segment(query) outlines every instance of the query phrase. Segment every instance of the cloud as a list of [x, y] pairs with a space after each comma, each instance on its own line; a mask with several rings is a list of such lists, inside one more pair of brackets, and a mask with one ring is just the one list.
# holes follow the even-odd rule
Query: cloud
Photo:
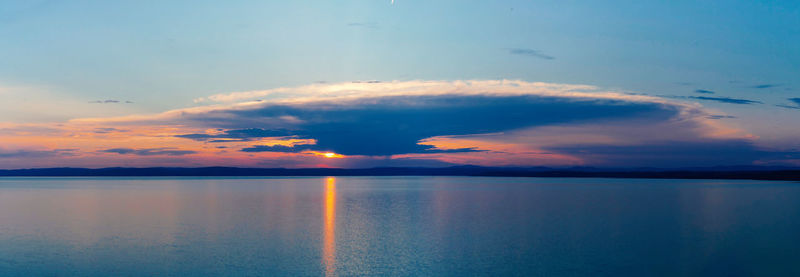
[[[299, 153], [306, 151], [330, 151], [346, 155], [367, 156], [385, 156], [415, 154], [473, 153], [487, 150], [467, 145], [444, 148], [420, 143], [426, 139], [435, 137], [508, 132], [541, 126], [601, 123], [620, 120], [659, 122], [682, 121], [687, 123], [679, 127], [689, 131], [682, 133], [689, 139], [705, 135], [703, 130], [713, 133], [703, 120], [729, 118], [704, 112], [699, 107], [667, 101], [662, 98], [595, 91], [586, 86], [548, 86], [534, 83], [497, 81], [497, 82], [452, 83], [433, 82], [413, 85], [406, 83], [356, 83], [319, 86], [320, 95], [310, 96], [301, 89], [295, 93], [280, 92], [289, 96], [267, 101], [245, 103], [197, 111], [189, 110], [162, 116], [179, 116], [182, 124], [192, 125], [203, 123], [202, 128], [221, 128], [216, 134], [197, 133], [177, 135], [178, 137], [201, 141], [224, 139], [256, 140], [264, 137], [291, 136], [302, 139], [313, 139], [316, 143], [300, 146], [248, 146], [241, 149], [245, 152], [276, 152]], [[246, 96], [238, 92], [231, 95], [220, 95], [219, 99]], [[437, 93], [424, 92], [427, 86], [438, 88]], [[245, 97], [258, 97], [252, 93]], [[274, 91], [267, 93], [275, 97]]]
[[0, 158], [43, 158], [61, 156], [70, 156], [75, 154], [73, 152], [79, 149], [64, 149], [42, 150], [25, 150], [27, 149], [13, 150], [11, 151], [0, 149]]
[[555, 59], [555, 57], [548, 55], [544, 54], [538, 50], [519, 48], [512, 48], [514, 49], [509, 49], [509, 53], [513, 55], [520, 55], [534, 57], [543, 59], [547, 60], [551, 60]]
[[686, 167], [716, 165], [738, 165], [753, 164], [753, 161], [762, 160], [769, 160], [787, 156], [798, 157], [800, 152], [777, 152], [761, 150], [753, 146], [751, 141], [741, 140], [728, 140], [724, 141], [670, 141], [658, 143], [641, 145], [579, 145], [555, 147], [547, 150], [562, 153], [580, 155], [588, 164], [597, 164], [601, 163], [610, 166], [629, 166], [634, 164], [642, 166], [659, 167]]
[[715, 97], [695, 96], [690, 96], [689, 98], [708, 101], [714, 101], [723, 103], [738, 104], [750, 105], [751, 104], [763, 104], [763, 102], [752, 100], [740, 99], [724, 97]]
[[101, 150], [100, 152], [109, 153], [114, 153], [124, 155], [152, 156], [160, 155], [173, 156], [179, 156], [193, 154], [197, 153], [196, 151], [184, 150], [174, 150], [171, 148], [159, 148], [143, 149], [121, 148], [114, 148], [112, 149]]
[[[253, 109], [225, 111], [223, 123], [215, 114], [202, 120], [222, 125], [237, 126], [241, 121], [232, 119], [249, 119], [246, 125], [260, 118], [266, 119], [262, 125], [276, 125], [278, 130], [286, 128], [291, 129], [294, 136], [316, 139], [315, 149], [325, 150], [347, 155], [389, 155], [413, 153], [425, 153], [433, 147], [417, 144], [420, 140], [434, 136], [459, 135], [499, 132], [535, 126], [629, 117], [649, 118], [667, 118], [677, 115], [678, 111], [669, 106], [653, 103], [630, 103], [621, 101], [588, 99], [568, 99], [530, 95], [514, 96], [484, 95], [449, 95], [445, 96], [398, 96], [366, 98], [343, 102], [322, 101], [298, 105], [268, 104]], [[274, 122], [274, 118], [286, 117], [299, 118], [303, 123], [293, 124], [282, 122]]]
[[281, 145], [275, 145], [271, 146], [263, 145], [258, 145], [250, 147], [241, 149], [242, 152], [279, 152], [294, 153], [298, 153], [309, 149], [302, 147], [293, 147]]
[[[479, 153], [457, 156], [453, 154], [440, 159], [453, 163], [468, 163], [484, 165], [513, 165], [517, 164], [562, 165], [574, 165], [617, 166], [636, 159], [627, 160], [609, 155], [600, 156], [592, 151], [618, 147], [620, 151], [635, 148], [646, 149], [651, 148], [660, 148], [671, 155], [646, 158], [640, 155], [638, 163], [631, 163], [624, 166], [659, 166], [692, 162], [693, 155], [685, 145], [704, 143], [709, 145], [728, 144], [732, 141], [750, 142], [753, 138], [725, 128], [713, 129], [714, 123], [706, 114], [700, 121], [687, 119], [680, 116], [669, 119], [645, 118], [626, 118], [574, 124], [565, 124], [549, 125], [499, 133], [459, 136], [436, 137], [424, 140], [422, 143], [444, 148], [470, 146], [488, 150], [486, 154]], [[755, 151], [756, 147], [751, 144], [740, 144], [749, 151]], [[762, 157], [757, 154], [748, 157]], [[727, 164], [729, 161], [719, 161]]]
[[793, 109], [799, 109], [800, 111], [800, 106], [794, 106], [778, 104], [779, 105], [775, 105], [775, 106], [784, 108]]
[[780, 104], [774, 106], [785, 108], [792, 109], [800, 109], [800, 98], [789, 98], [788, 100], [795, 103], [793, 104], [795, 105], [786, 105]]
[[708, 94], [714, 94], [715, 92], [713, 91], [701, 89], [698, 89], [694, 91], [695, 93]]
[[423, 153], [465, 153], [484, 152], [488, 152], [488, 150], [481, 150], [476, 148], [478, 147], [469, 147], [465, 148], [443, 149], [430, 148], [428, 149]]
[[87, 103], [98, 104], [111, 104], [124, 103], [128, 104], [135, 103], [131, 101], [125, 101], [109, 99], [107, 100], [100, 100], [90, 101]]
[[724, 115], [709, 115], [705, 117], [709, 119], [732, 119], [737, 118], [736, 116]]
[[0, 136], [20, 136], [37, 134], [38, 135], [55, 135], [60, 133], [60, 129], [52, 126], [33, 125], [29, 125], [15, 126], [4, 127], [0, 123]]
[[224, 139], [237, 139], [240, 141], [247, 141], [255, 138], [278, 137], [292, 136], [290, 131], [281, 129], [269, 130], [258, 128], [248, 128], [246, 129], [218, 130], [221, 133], [213, 134], [186, 134], [178, 135], [175, 137], [185, 138], [200, 141], [221, 142], [230, 141], [228, 140], [221, 140]]
[[[654, 164], [682, 163], [684, 159], [697, 159], [687, 145], [700, 144], [719, 147], [734, 145], [756, 154], [745, 156], [754, 159], [762, 157], [750, 141], [756, 138], [745, 132], [725, 125], [727, 116], [710, 111], [686, 97], [683, 101], [603, 90], [593, 86], [528, 82], [508, 80], [484, 81], [400, 81], [330, 83], [213, 95], [199, 102], [212, 101], [217, 103], [159, 113], [119, 117], [75, 119], [64, 124], [68, 134], [49, 138], [42, 141], [81, 149], [88, 155], [85, 159], [107, 159], [106, 166], [137, 156], [136, 162], [170, 160], [168, 164], [237, 165], [257, 166], [282, 165], [291, 167], [344, 166], [394, 163], [390, 160], [403, 159], [404, 163], [438, 164], [523, 165], [602, 165], [628, 163], [637, 167], [636, 158], [626, 159], [602, 152], [603, 146], [626, 153], [632, 148], [646, 150], [656, 146], [676, 151], [662, 158], [638, 156], [643, 162]], [[91, 137], [98, 128], [123, 128], [129, 132]], [[332, 152], [344, 155], [343, 159], [328, 159], [318, 156], [319, 152]]]
[[760, 89], [765, 89], [777, 87], [782, 86], [779, 84], [759, 84], [761, 85], [756, 85], [751, 87], [751, 88]]
[[[316, 83], [309, 85], [297, 87], [283, 87], [265, 90], [258, 90], [217, 94], [195, 99], [196, 103], [210, 102], [229, 103], [239, 103], [235, 106], [244, 108], [248, 106], [257, 105], [260, 100], [271, 102], [306, 102], [316, 100], [336, 100], [383, 96], [464, 94], [471, 95], [504, 92], [512, 94], [518, 94], [561, 95], [566, 97], [587, 92], [594, 92], [589, 96], [599, 94], [598, 88], [593, 86], [568, 84], [517, 81], [513, 80], [469, 80], [467, 81], [407, 81], [403, 82], [357, 81], [345, 83]], [[199, 107], [195, 109], [184, 109], [179, 112], [206, 111], [215, 107]], [[608, 91], [604, 96], [611, 96]], [[162, 114], [166, 116], [170, 112]]]
[[[257, 145], [241, 149], [242, 152], [274, 152], [295, 153], [307, 152], [326, 151], [324, 152], [334, 151], [327, 147], [311, 144], [305, 144], [301, 145], [290, 146], [280, 145]], [[473, 147], [471, 148], [443, 149], [437, 149], [433, 146], [429, 145], [421, 145], [420, 149], [425, 153], [456, 153], [479, 152], [483, 152], [487, 150], [479, 150]], [[337, 152], [338, 153], [346, 154], [341, 151]]]
[[96, 128], [94, 129], [94, 133], [100, 134], [104, 134], [118, 132], [127, 132], [130, 130], [116, 129], [118, 128], [108, 127], [104, 127], [100, 128]]

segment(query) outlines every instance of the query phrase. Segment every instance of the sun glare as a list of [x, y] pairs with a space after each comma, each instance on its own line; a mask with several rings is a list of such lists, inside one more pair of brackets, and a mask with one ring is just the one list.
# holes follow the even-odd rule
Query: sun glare
[[320, 156], [326, 158], [342, 158], [346, 157], [344, 155], [333, 152], [322, 152], [312, 151], [308, 151], [306, 152], [302, 152], [304, 153], [311, 154], [316, 156]]
[[326, 158], [331, 158], [336, 157], [336, 154], [331, 152], [328, 152], [323, 154]]

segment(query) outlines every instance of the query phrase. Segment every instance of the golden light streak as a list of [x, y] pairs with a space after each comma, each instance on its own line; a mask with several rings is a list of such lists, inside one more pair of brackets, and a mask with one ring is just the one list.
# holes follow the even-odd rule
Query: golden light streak
[[324, 221], [323, 244], [323, 263], [325, 266], [325, 276], [335, 276], [336, 266], [335, 264], [336, 260], [335, 224], [336, 218], [336, 181], [335, 177], [328, 177], [326, 180], [325, 190]]

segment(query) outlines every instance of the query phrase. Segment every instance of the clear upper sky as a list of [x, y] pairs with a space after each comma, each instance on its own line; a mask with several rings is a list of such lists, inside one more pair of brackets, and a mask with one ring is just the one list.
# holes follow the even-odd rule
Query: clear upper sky
[[[482, 157], [501, 152], [483, 138], [457, 142], [460, 148], [478, 152], [439, 151], [455, 136], [517, 132], [513, 136], [491, 140], [494, 146], [524, 141], [526, 151], [536, 149], [565, 156], [557, 164], [638, 165], [638, 159], [612, 160], [602, 155], [579, 155], [598, 145], [661, 147], [665, 145], [684, 147], [686, 141], [707, 143], [710, 131], [695, 126], [685, 127], [696, 132], [675, 138], [647, 138], [634, 132], [624, 140], [587, 139], [598, 132], [581, 131], [583, 139], [564, 145], [529, 144], [538, 137], [520, 129], [620, 125], [643, 131], [636, 113], [618, 116], [638, 123], [611, 123], [591, 111], [577, 122], [537, 120], [501, 129], [491, 125], [457, 129], [447, 128], [411, 135], [404, 142], [386, 141], [386, 147], [406, 150], [353, 151], [352, 146], [332, 143], [353, 137], [319, 139], [335, 128], [371, 127], [365, 118], [354, 126], [314, 124], [305, 116], [330, 116], [306, 106], [281, 113], [276, 118], [294, 118], [294, 124], [243, 120], [233, 125], [137, 122], [134, 129], [108, 123], [111, 117], [138, 115], [146, 116], [184, 109], [237, 104], [229, 101], [209, 101], [211, 95], [290, 88], [286, 95], [262, 94], [236, 101], [287, 99], [298, 102], [297, 94], [310, 95], [356, 81], [381, 81], [383, 85], [360, 87], [362, 99], [399, 93], [407, 97], [421, 90], [435, 93], [457, 91], [462, 80], [520, 80], [529, 91], [517, 92], [539, 99], [528, 108], [560, 106], [546, 97], [564, 97], [574, 89], [550, 88], [544, 97], [539, 83], [593, 86], [590, 90], [630, 96], [642, 94], [655, 99], [626, 99], [622, 101], [692, 105], [717, 129], [729, 129], [725, 143], [745, 143], [720, 152], [731, 153], [747, 148], [760, 154], [736, 163], [798, 163], [800, 130], [800, 1], [412, 1], [206, 1], [0, 1], [0, 123], [6, 127], [0, 134], [0, 167], [55, 165], [35, 161], [53, 154], [65, 162], [95, 167], [108, 161], [120, 165], [161, 165], [177, 159], [200, 161], [197, 165], [282, 165], [277, 157], [257, 156], [279, 152], [300, 160], [311, 151], [347, 152], [360, 157], [359, 166], [377, 164], [372, 160], [419, 160], [463, 164], [480, 155], [490, 166], [510, 157]], [[316, 140], [315, 147], [285, 151], [242, 151], [253, 146], [275, 145], [263, 135], [245, 138], [249, 145], [221, 145], [174, 136], [245, 129], [290, 130], [282, 136]], [[150, 141], [124, 148], [130, 138], [95, 137], [93, 143], [48, 141], [85, 128], [115, 128], [138, 137], [169, 124], [173, 133], [155, 132], [176, 142]], [[473, 82], [469, 90], [478, 93], [507, 93], [507, 88]], [[223, 160], [209, 148], [250, 155]], [[90, 127], [69, 125], [89, 117], [102, 124]], [[522, 158], [498, 164], [551, 164]], [[424, 124], [388, 120], [382, 123], [427, 128]], [[592, 96], [594, 108], [606, 108], [607, 98]], [[378, 107], [362, 101], [347, 107], [357, 110]], [[683, 164], [680, 158], [651, 163], [660, 166]], [[297, 162], [301, 165], [338, 166], [325, 161]], [[442, 111], [436, 100], [413, 100]], [[418, 144], [424, 139], [441, 142], [429, 149]], [[276, 113], [271, 103], [251, 109]], [[569, 106], [578, 116], [588, 109], [583, 106]], [[719, 164], [686, 156], [700, 165]], [[677, 121], [674, 115], [658, 119], [660, 123]], [[556, 115], [537, 113], [526, 117], [549, 118]], [[565, 130], [552, 130], [547, 134], [562, 135]], [[463, 124], [442, 121], [443, 127]], [[152, 151], [190, 151], [161, 154]], [[342, 118], [367, 116], [336, 114]], [[393, 114], [408, 120], [408, 113]], [[361, 138], [373, 136], [368, 132], [357, 135]], [[457, 110], [454, 114], [477, 112]]]

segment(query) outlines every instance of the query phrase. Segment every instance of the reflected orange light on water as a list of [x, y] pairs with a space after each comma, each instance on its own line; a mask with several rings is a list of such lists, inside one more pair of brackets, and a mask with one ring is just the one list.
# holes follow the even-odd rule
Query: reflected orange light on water
[[324, 222], [323, 245], [323, 262], [325, 266], [325, 276], [335, 276], [335, 266], [336, 246], [335, 237], [336, 203], [336, 180], [333, 176], [326, 179], [325, 189]]

